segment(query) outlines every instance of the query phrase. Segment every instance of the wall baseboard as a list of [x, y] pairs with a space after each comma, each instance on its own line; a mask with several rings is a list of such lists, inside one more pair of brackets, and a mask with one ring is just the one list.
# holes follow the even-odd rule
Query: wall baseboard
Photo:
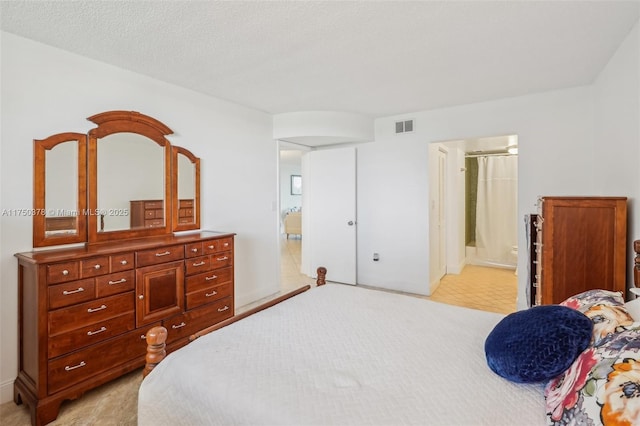
[[0, 383], [0, 404], [2, 404], [8, 402], [13, 401], [13, 386], [14, 380], [10, 379]]

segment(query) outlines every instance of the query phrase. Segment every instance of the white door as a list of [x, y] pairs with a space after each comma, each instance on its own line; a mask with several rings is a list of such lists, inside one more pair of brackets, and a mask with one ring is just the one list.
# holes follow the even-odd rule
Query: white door
[[314, 276], [318, 266], [327, 267], [327, 281], [356, 285], [356, 148], [341, 148], [314, 151], [307, 153], [303, 159], [303, 221], [302, 260], [306, 274]]

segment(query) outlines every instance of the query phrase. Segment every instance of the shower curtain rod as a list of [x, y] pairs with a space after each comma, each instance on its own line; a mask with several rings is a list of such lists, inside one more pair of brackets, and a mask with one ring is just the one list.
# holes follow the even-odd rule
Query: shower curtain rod
[[465, 158], [473, 158], [487, 156], [517, 156], [517, 154], [505, 153], [480, 153], [476, 154], [465, 154]]

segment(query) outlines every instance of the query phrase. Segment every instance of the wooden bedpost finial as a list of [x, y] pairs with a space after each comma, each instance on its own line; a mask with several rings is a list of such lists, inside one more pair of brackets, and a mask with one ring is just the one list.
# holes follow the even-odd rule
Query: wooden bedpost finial
[[145, 377], [154, 369], [157, 364], [163, 360], [166, 356], [165, 344], [167, 336], [167, 329], [161, 326], [157, 326], [152, 328], [146, 333], [147, 353], [145, 358], [146, 362], [143, 372], [143, 377]]
[[326, 284], [326, 276], [327, 270], [326, 268], [321, 266], [317, 268], [317, 278], [316, 285], [319, 286]]

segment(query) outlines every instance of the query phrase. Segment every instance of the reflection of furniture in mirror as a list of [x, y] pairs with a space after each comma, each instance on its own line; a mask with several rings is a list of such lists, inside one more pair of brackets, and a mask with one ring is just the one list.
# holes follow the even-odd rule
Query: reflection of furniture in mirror
[[178, 224], [191, 224], [195, 222], [194, 215], [194, 199], [178, 200]]
[[291, 212], [286, 215], [284, 220], [285, 232], [288, 240], [290, 234], [298, 235], [302, 236], [301, 218], [302, 212]]
[[77, 133], [64, 133], [55, 135], [43, 140], [34, 140], [34, 198], [33, 221], [33, 246], [37, 247], [82, 242], [86, 241], [86, 218], [84, 214], [86, 207], [86, 135]]
[[130, 225], [131, 229], [140, 228], [146, 228], [162, 226], [164, 225], [164, 204], [163, 200], [132, 200], [130, 203]]
[[68, 233], [75, 234], [76, 230], [76, 224], [77, 216], [56, 216], [52, 217], [45, 217], [45, 232], [49, 234], [46, 235], [53, 235], [56, 233]]
[[89, 117], [97, 126], [87, 134], [65, 133], [34, 141], [34, 213], [33, 222], [34, 247], [85, 242], [83, 247], [64, 248], [18, 253], [19, 337], [19, 372], [14, 384], [14, 401], [29, 405], [33, 424], [47, 424], [55, 419], [62, 401], [79, 397], [85, 392], [143, 365], [145, 352], [144, 334], [150, 325], [164, 325], [175, 332], [169, 351], [187, 343], [189, 335], [234, 315], [234, 234], [202, 231], [175, 235], [173, 231], [196, 230], [200, 228], [200, 160], [188, 150], [173, 146], [165, 137], [173, 132], [161, 122], [136, 112], [112, 111]]

